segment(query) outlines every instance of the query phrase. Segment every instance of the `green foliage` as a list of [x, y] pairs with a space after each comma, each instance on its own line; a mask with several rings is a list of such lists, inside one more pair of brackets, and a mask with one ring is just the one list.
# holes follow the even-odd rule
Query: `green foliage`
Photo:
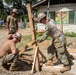
[[72, 32], [66, 32], [65, 35], [71, 37], [76, 37], [76, 33]]
[[2, 26], [0, 23], [0, 28], [1, 30]]
[[34, 3], [38, 1], [36, 0], [26, 0], [28, 4], [29, 3], [33, 3], [34, 1]]
[[0, 9], [1, 9], [5, 8], [3, 6], [2, 1], [0, 1]]
[[[21, 5], [21, 2], [22, 0], [5, 0], [5, 1], [7, 4], [10, 4], [13, 3], [14, 4], [16, 2], [16, 7], [18, 7], [18, 10], [19, 10], [18, 20], [20, 21], [21, 18], [23, 22], [25, 21], [26, 18], [26, 21], [29, 21], [29, 19], [28, 19], [28, 13], [27, 13], [27, 10], [25, 6]], [[7, 16], [10, 12], [11, 9], [8, 10], [8, 12], [6, 11], [8, 8], [6, 10], [4, 8], [3, 4], [2, 4], [2, 0], [0, 0], [0, 18], [1, 18], [3, 19], [6, 20], [6, 18]], [[35, 2], [37, 2], [37, 0], [26, 0], [27, 1], [27, 3], [29, 2], [30, 3], [34, 4]], [[14, 9], [15, 5], [13, 6]], [[4, 10], [5, 10], [5, 13]], [[22, 10], [24, 10], [22, 11]], [[25, 11], [23, 12], [23, 11]]]
[[15, 1], [13, 0], [5, 0], [5, 2], [9, 3], [13, 3]]
[[40, 37], [44, 34], [39, 33], [36, 35], [36, 37]]

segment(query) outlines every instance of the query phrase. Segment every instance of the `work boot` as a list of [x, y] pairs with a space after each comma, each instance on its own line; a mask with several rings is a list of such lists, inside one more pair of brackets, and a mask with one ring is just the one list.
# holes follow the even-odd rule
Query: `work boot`
[[54, 66], [54, 64], [52, 60], [49, 60], [43, 65], [48, 66]]
[[64, 66], [60, 71], [61, 73], [65, 73], [63, 72], [68, 71], [72, 68], [68, 65], [66, 66]]
[[74, 63], [73, 64], [72, 59], [69, 58], [68, 61], [69, 61], [69, 65], [73, 65]]
[[73, 57], [71, 58], [76, 60], [76, 56], [71, 56]]
[[53, 63], [57, 63], [58, 62], [58, 58], [56, 57], [53, 58]]
[[17, 71], [21, 69], [20, 62], [18, 61], [16, 61], [12, 63], [9, 69], [11, 71]]
[[10, 69], [8, 70], [13, 71], [17, 71], [21, 69], [21, 67], [19, 66], [10, 66]]

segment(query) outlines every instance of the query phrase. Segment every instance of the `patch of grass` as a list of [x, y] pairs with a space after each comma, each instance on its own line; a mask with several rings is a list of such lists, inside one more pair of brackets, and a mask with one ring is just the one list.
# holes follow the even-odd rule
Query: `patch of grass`
[[[35, 36], [38, 38], [44, 35], [40, 33], [39, 33]], [[47, 40], [51, 40], [51, 37], [49, 36], [48, 35]]]
[[20, 50], [21, 49], [27, 45], [25, 44], [29, 44], [27, 43], [32, 40], [31, 37], [31, 35], [26, 35], [22, 36], [21, 42], [17, 44], [17, 46]]
[[[28, 45], [28, 41], [29, 43], [32, 39], [31, 35], [23, 35], [20, 43], [17, 44], [17, 46], [20, 50], [26, 46], [27, 43]], [[36, 36], [37, 38], [42, 36], [44, 34], [37, 34]], [[47, 40], [50, 40], [52, 38], [48, 37]]]
[[72, 32], [66, 32], [65, 35], [69, 37], [76, 37], [76, 33]]
[[36, 35], [37, 38], [43, 36], [43, 34], [39, 33]]
[[23, 37], [22, 35], [22, 40], [30, 40], [28, 41], [32, 40], [32, 39], [31, 35], [24, 35]]
[[2, 25], [0, 25], [0, 30], [2, 27]]

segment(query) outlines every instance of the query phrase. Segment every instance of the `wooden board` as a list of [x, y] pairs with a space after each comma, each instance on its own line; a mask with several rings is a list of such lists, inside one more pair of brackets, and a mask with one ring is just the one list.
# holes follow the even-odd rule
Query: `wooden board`
[[76, 53], [76, 49], [68, 49], [68, 52], [71, 53]]
[[59, 66], [42, 66], [42, 71], [52, 72], [53, 74], [53, 72], [57, 74], [58, 73], [60, 75], [60, 69], [64, 68], [61, 66], [63, 65]]
[[[34, 21], [32, 17], [32, 11], [30, 3], [29, 2], [26, 6], [28, 11], [29, 23], [31, 31], [32, 39], [32, 40], [36, 40], [36, 33], [34, 23]], [[37, 53], [36, 60], [37, 58], [35, 68], [33, 66], [32, 69], [35, 69], [31, 72], [33, 73], [34, 70], [38, 71], [40, 70], [39, 66], [40, 67], [38, 55]], [[37, 46], [37, 42], [35, 42], [34, 46], [35, 44], [35, 48]]]
[[20, 55], [30, 46], [32, 45], [37, 41], [33, 40], [27, 44], [21, 51], [20, 49], [19, 55]]

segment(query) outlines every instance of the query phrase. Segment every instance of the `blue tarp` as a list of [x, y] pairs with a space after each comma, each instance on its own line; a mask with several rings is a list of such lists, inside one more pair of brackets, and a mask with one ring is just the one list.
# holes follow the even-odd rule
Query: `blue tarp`
[[4, 20], [0, 20], [0, 25], [2, 26], [4, 24]]

